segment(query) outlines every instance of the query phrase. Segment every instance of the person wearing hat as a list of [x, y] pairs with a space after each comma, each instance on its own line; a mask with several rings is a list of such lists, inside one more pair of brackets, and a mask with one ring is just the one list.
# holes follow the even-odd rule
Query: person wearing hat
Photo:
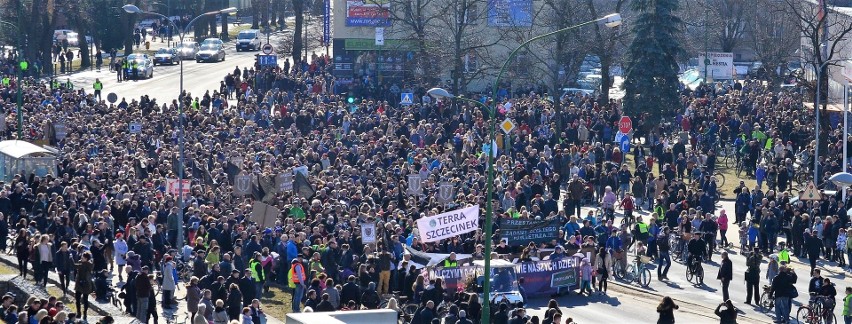
[[300, 312], [301, 301], [306, 291], [306, 282], [307, 278], [304, 265], [301, 254], [298, 254], [296, 258], [291, 261], [291, 265], [288, 277], [289, 279], [289, 284], [290, 288], [293, 288], [292, 307], [292, 311], [296, 313]]

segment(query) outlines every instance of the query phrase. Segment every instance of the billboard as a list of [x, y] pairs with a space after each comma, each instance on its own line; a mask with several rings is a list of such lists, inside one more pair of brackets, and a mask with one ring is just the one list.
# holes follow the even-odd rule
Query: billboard
[[698, 61], [699, 69], [703, 75], [705, 71], [705, 65], [707, 68], [707, 78], [711, 80], [724, 80], [733, 79], [733, 73], [735, 68], [733, 64], [733, 53], [727, 52], [708, 52], [707, 55], [710, 62], [706, 62], [704, 53], [699, 54], [699, 59]]
[[529, 27], [532, 25], [533, 5], [532, 0], [488, 0], [488, 25], [494, 27]]
[[346, 26], [366, 26], [379, 27], [391, 25], [390, 12], [390, 4], [389, 0], [346, 0]]

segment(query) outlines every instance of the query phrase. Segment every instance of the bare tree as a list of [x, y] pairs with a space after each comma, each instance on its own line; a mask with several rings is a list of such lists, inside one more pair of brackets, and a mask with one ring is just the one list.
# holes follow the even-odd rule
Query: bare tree
[[[822, 92], [827, 98], [828, 88], [828, 69], [830, 65], [838, 65], [834, 63], [842, 51], [848, 50], [846, 46], [848, 35], [852, 30], [852, 18], [842, 13], [835, 11], [832, 6], [828, 6], [826, 11], [822, 10], [815, 4], [807, 1], [791, 0], [785, 0], [787, 5], [786, 12], [792, 19], [799, 35], [801, 35], [802, 47], [799, 54], [802, 62], [810, 67], [814, 71], [820, 70]], [[827, 101], [823, 100], [823, 110], [827, 109]]]
[[754, 0], [753, 4], [761, 10], [754, 10], [748, 23], [746, 37], [750, 48], [761, 63], [772, 88], [780, 84], [786, 74], [786, 65], [796, 58], [796, 51], [800, 48], [801, 36], [797, 27], [796, 19], [787, 8], [786, 3], [780, 3], [776, 0]]
[[386, 31], [392, 37], [402, 39], [414, 39], [417, 44], [417, 52], [415, 72], [413, 75], [415, 82], [422, 86], [435, 82], [434, 76], [438, 73], [437, 64], [429, 64], [435, 61], [434, 52], [429, 48], [435, 46], [433, 42], [430, 42], [430, 38], [435, 37], [437, 20], [443, 13], [434, 9], [440, 0], [389, 0], [390, 7], [389, 14], [393, 26]]
[[440, 0], [436, 2], [439, 15], [436, 20], [436, 29], [443, 31], [435, 34], [435, 40], [438, 45], [435, 50], [439, 55], [441, 62], [452, 62], [450, 77], [452, 91], [458, 94], [460, 90], [466, 90], [472, 81], [482, 79], [489, 75], [493, 75], [502, 63], [502, 58], [496, 55], [497, 45], [506, 39], [505, 33], [493, 31], [495, 27], [488, 24], [488, 0]]

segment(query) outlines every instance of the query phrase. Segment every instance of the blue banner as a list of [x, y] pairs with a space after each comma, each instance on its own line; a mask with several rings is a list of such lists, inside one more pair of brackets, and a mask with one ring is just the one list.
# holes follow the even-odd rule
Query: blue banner
[[488, 7], [488, 25], [495, 27], [528, 27], [532, 26], [533, 5], [532, 0], [489, 0]]
[[323, 42], [327, 47], [330, 43], [330, 27], [331, 5], [331, 0], [324, 0], [324, 10], [323, 33]]

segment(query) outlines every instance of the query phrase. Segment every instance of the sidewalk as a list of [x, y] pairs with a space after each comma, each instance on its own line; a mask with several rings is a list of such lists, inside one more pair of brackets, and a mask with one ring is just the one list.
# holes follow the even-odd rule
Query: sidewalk
[[[100, 302], [93, 299], [95, 298], [89, 298], [90, 303], [89, 318], [93, 323], [96, 320], [95, 313], [112, 315], [116, 320], [116, 324], [141, 323], [129, 314], [107, 302]], [[179, 288], [175, 293], [178, 303], [177, 309], [163, 309], [158, 296], [157, 306], [158, 322], [164, 322], [169, 323], [167, 319], [172, 318], [178, 321], [183, 320], [188, 314], [186, 306], [185, 297], [186, 291], [183, 287], [185, 283], [178, 283]], [[0, 262], [17, 270], [17, 261], [16, 257], [5, 254], [0, 254]], [[47, 288], [54, 287], [58, 287], [59, 283], [58, 275], [51, 270], [48, 277], [48, 284]], [[283, 321], [273, 317], [267, 313], [267, 323], [284, 323]], [[75, 285], [73, 281], [69, 284], [69, 291], [74, 291]], [[114, 281], [114, 285], [118, 282], [115, 271], [111, 275]], [[44, 295], [49, 295], [47, 289], [41, 288], [44, 289]], [[27, 279], [27, 283], [33, 283], [32, 279]], [[73, 295], [68, 297], [73, 300]]]

